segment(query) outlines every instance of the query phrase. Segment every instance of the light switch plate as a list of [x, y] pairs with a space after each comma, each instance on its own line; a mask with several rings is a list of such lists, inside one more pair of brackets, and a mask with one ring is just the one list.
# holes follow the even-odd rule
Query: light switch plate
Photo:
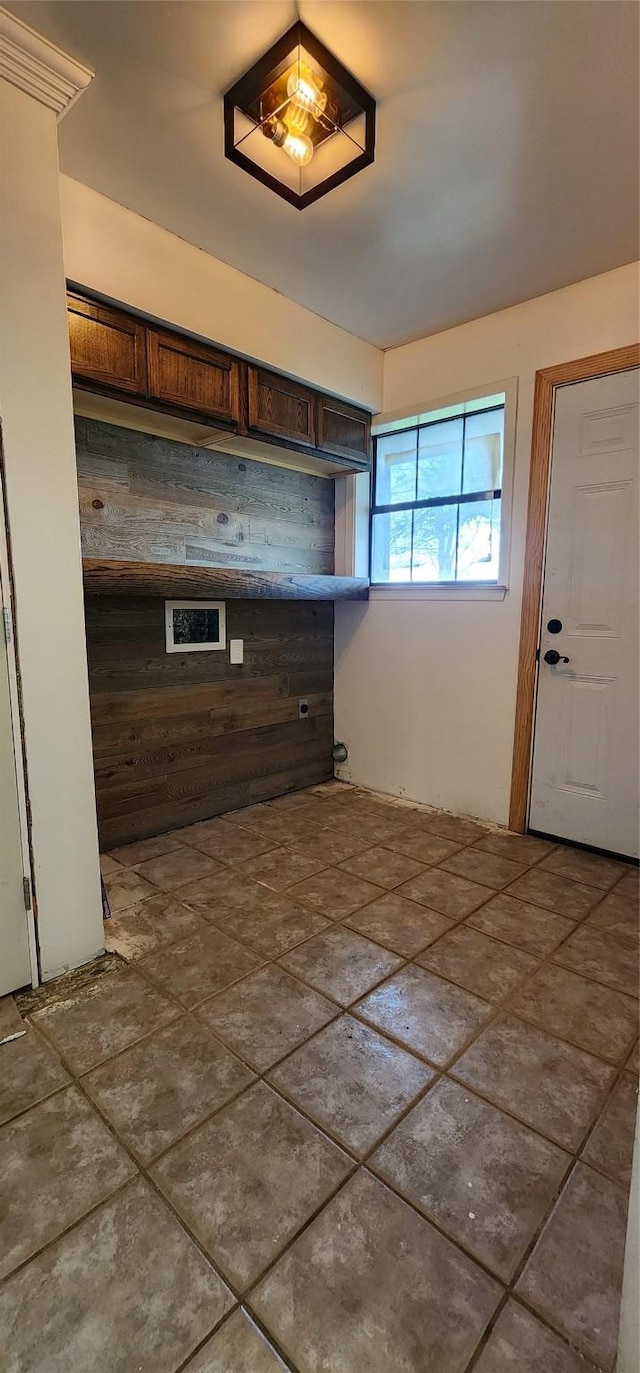
[[229, 639], [230, 657], [230, 664], [242, 665], [244, 659], [243, 646], [243, 640], [239, 639]]

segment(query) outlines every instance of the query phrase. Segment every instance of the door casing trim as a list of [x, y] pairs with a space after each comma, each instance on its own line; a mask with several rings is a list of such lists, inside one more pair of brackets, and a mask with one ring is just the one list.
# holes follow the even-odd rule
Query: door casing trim
[[640, 344], [636, 343], [537, 371], [535, 377], [534, 401], [522, 602], [509, 823], [511, 831], [524, 833], [526, 829], [531, 772], [537, 668], [535, 655], [537, 646], [542, 594], [551, 465], [555, 395], [558, 387], [640, 367]]

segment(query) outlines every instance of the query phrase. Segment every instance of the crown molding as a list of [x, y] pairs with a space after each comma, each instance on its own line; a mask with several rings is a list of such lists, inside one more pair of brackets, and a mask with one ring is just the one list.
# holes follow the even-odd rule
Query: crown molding
[[92, 71], [71, 57], [5, 9], [0, 6], [0, 76], [32, 97], [60, 116], [67, 111], [72, 103], [90, 83], [94, 75]]

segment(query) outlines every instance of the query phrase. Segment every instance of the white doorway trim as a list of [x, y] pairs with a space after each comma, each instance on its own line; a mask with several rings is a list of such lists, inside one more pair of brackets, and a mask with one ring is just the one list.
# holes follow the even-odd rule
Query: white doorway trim
[[537, 676], [536, 650], [539, 636], [545, 545], [548, 509], [555, 395], [558, 387], [640, 367], [640, 343], [631, 345], [538, 371], [535, 378], [533, 425], [518, 672], [509, 826], [515, 832], [525, 832], [528, 819], [535, 697]]
[[16, 782], [23, 876], [30, 894], [30, 908], [25, 910], [32, 986], [38, 986], [40, 981], [38, 949], [35, 922], [35, 907], [36, 899], [30, 851], [30, 837], [26, 771], [20, 699], [20, 688], [16, 638], [12, 571], [3, 478], [2, 446], [0, 429], [0, 615], [3, 621], [0, 625], [0, 633], [6, 636], [6, 647], [9, 685], [10, 707]]

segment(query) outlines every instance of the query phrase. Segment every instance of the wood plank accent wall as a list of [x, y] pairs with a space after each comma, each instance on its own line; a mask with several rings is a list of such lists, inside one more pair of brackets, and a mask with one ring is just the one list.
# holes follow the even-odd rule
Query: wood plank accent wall
[[[175, 829], [333, 776], [333, 604], [328, 601], [227, 600], [227, 637], [244, 639], [244, 665], [231, 667], [228, 652], [166, 654], [163, 597], [131, 594], [108, 595], [86, 592], [85, 605], [99, 834], [102, 850]], [[333, 572], [334, 482], [90, 420], [77, 418], [77, 451], [82, 543], [85, 555], [105, 558], [311, 573]], [[309, 716], [298, 718], [299, 698], [309, 701]]]
[[268, 569], [272, 571], [330, 574], [334, 571], [334, 480], [328, 479], [76, 416], [76, 442], [82, 546], [85, 556], [194, 565], [208, 563], [231, 568]]
[[[333, 604], [329, 602], [228, 601], [227, 636], [244, 639], [244, 665], [230, 666], [228, 652], [165, 654], [164, 601], [158, 597], [106, 596], [88, 593], [85, 601], [95, 770], [100, 841], [102, 850], [164, 832], [327, 779], [333, 775]], [[309, 717], [298, 719], [298, 700], [303, 697], [309, 701]]]

